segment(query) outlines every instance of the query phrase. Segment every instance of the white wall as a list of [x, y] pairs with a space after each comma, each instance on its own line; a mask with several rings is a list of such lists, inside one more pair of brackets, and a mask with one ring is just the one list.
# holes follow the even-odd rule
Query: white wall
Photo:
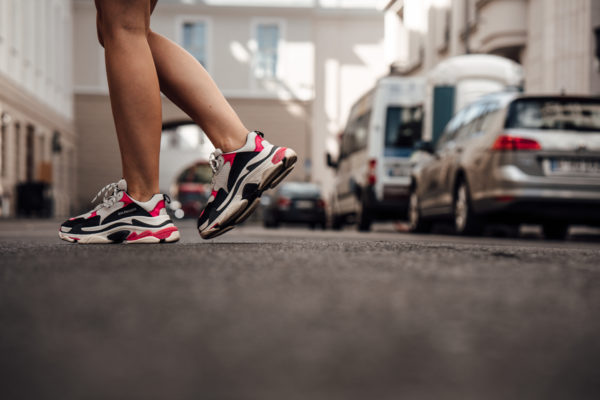
[[72, 29], [71, 0], [0, 0], [0, 79], [7, 79], [36, 99], [45, 104], [65, 118], [71, 120], [73, 116], [72, 81]]
[[570, 94], [593, 94], [591, 81], [594, 64], [593, 56], [594, 50], [593, 31], [591, 12], [592, 2], [583, 0], [566, 2], [559, 0], [530, 0], [528, 44], [525, 58], [526, 84], [527, 91], [538, 93], [557, 93], [564, 92]]
[[[514, 48], [508, 52], [524, 65], [526, 91], [533, 93], [555, 93], [600, 94], [600, 74], [597, 63], [594, 59], [594, 44], [593, 29], [600, 25], [600, 2], [596, 0], [498, 0], [487, 2], [469, 0], [469, 22], [470, 26], [469, 45], [471, 52], [503, 55], [504, 50]], [[424, 75], [440, 61], [445, 58], [465, 53], [465, 0], [397, 0], [387, 12], [388, 27], [399, 23], [395, 12], [403, 5], [404, 22], [398, 27], [388, 29], [389, 34], [399, 33], [399, 37], [387, 38], [389, 52], [397, 57], [394, 64], [407, 69], [409, 75]], [[439, 44], [445, 27], [440, 10], [449, 10], [449, 31], [448, 49], [441, 52]], [[395, 41], [406, 48], [400, 51]], [[422, 60], [418, 57], [422, 50]]]
[[[35, 181], [45, 178], [52, 184], [55, 215], [68, 215], [71, 210], [74, 188], [76, 139], [74, 128], [72, 62], [72, 0], [0, 0], [0, 115], [4, 115], [4, 140], [0, 157], [3, 168], [0, 175], [0, 193], [2, 208], [0, 212], [1, 216], [14, 216], [16, 200], [16, 186], [30, 178]], [[52, 142], [56, 131], [63, 151], [53, 152]], [[32, 146], [27, 146], [28, 131], [32, 133]], [[29, 157], [31, 162], [30, 177], [26, 174]], [[41, 174], [43, 168], [47, 173]]]

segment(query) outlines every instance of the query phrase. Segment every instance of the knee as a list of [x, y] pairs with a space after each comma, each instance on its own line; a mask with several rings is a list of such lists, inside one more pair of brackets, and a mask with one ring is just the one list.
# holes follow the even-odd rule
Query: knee
[[142, 35], [147, 36], [149, 32], [149, 25], [150, 9], [148, 0], [96, 0], [96, 4], [98, 9], [97, 28], [99, 43], [104, 46], [105, 39], [125, 34], [128, 35]]

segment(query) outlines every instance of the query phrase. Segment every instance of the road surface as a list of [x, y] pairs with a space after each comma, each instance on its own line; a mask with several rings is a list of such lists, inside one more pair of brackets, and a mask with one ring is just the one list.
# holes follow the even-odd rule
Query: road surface
[[439, 235], [423, 236], [396, 233], [389, 224], [370, 234], [294, 229], [264, 230], [259, 227], [241, 227], [211, 242], [201, 241], [191, 220], [179, 223], [184, 240], [173, 245], [77, 245], [58, 241], [56, 221], [0, 221], [0, 399], [344, 399], [599, 399], [600, 393], [600, 241], [597, 236], [582, 236], [566, 242], [548, 242], [535, 237], [526, 239], [466, 238]]

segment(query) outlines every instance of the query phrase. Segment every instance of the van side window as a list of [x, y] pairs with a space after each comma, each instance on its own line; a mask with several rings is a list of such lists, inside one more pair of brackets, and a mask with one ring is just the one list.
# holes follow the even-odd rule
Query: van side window
[[356, 122], [356, 126], [354, 132], [354, 151], [359, 151], [367, 147], [368, 134], [371, 117], [371, 111], [370, 111], [360, 116]]
[[348, 130], [345, 130], [342, 136], [341, 143], [341, 152], [340, 157], [343, 158], [348, 156], [352, 153], [351, 148], [352, 150], [351, 141], [351, 135], [350, 135]]
[[342, 157], [346, 157], [356, 152], [366, 148], [368, 139], [368, 132], [371, 115], [370, 111], [363, 114], [356, 118], [349, 120], [345, 131], [342, 138]]

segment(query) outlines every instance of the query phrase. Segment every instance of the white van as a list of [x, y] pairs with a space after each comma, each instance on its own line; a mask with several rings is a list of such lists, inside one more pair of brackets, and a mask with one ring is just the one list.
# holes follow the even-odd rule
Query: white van
[[333, 228], [338, 229], [347, 222], [356, 221], [360, 231], [369, 231], [372, 221], [379, 219], [401, 218], [405, 216], [409, 191], [411, 164], [410, 159], [415, 144], [422, 140], [422, 131], [424, 112], [425, 80], [420, 78], [408, 78], [389, 76], [379, 80], [373, 89], [364, 95], [353, 105], [345, 128], [341, 136], [339, 158], [335, 162], [328, 153], [327, 164], [336, 170], [335, 186], [330, 203], [329, 211]]
[[517, 63], [509, 59], [494, 55], [478, 54], [464, 55], [449, 58], [436, 65], [427, 75], [427, 83], [425, 107], [426, 120], [425, 121], [423, 139], [435, 144], [444, 130], [445, 126], [455, 113], [484, 95], [504, 91], [517, 91], [522, 89], [524, 76], [522, 67]]

